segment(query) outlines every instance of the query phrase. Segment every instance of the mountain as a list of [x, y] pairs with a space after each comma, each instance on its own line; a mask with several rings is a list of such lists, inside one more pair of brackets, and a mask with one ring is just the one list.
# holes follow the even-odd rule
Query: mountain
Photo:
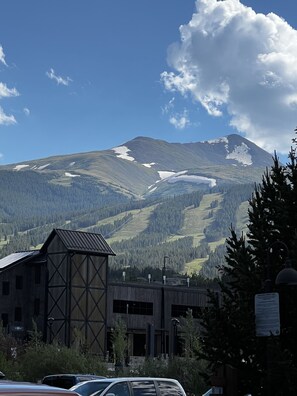
[[102, 233], [118, 254], [114, 266], [133, 265], [143, 268], [148, 264], [161, 260], [164, 255], [170, 255], [170, 249], [177, 249], [176, 261], [175, 270], [182, 271], [191, 262], [188, 251], [196, 261], [198, 255], [204, 255], [204, 263], [211, 255], [210, 249], [214, 250], [226, 239], [231, 223], [236, 225], [239, 230], [244, 229], [246, 217], [246, 203], [253, 189], [254, 183], [260, 181], [265, 169], [272, 165], [272, 156], [248, 140], [234, 134], [216, 140], [192, 143], [171, 143], [145, 137], [139, 137], [109, 150], [50, 157], [14, 164], [0, 166], [0, 247], [2, 256], [11, 252], [36, 246], [43, 242], [53, 227], [91, 230]]
[[81, 184], [87, 184], [94, 183], [102, 188], [134, 198], [145, 197], [156, 194], [161, 190], [163, 195], [167, 195], [164, 186], [181, 182], [197, 185], [211, 187], [225, 183], [235, 182], [233, 183], [252, 182], [257, 180], [265, 167], [270, 165], [272, 161], [271, 155], [243, 137], [234, 134], [216, 140], [193, 143], [171, 143], [144, 137], [138, 137], [124, 144], [108, 150], [52, 157], [4, 166], [0, 170], [25, 172], [32, 171], [45, 177], [47, 181], [57, 185], [67, 186], [75, 184], [79, 178]]

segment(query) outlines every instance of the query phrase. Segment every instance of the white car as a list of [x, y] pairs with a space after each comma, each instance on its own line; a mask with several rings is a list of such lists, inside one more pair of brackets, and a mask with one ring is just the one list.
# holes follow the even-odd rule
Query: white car
[[98, 380], [87, 381], [73, 386], [70, 390], [74, 391], [82, 396], [137, 396], [186, 396], [184, 389], [178, 381], [174, 379], [146, 377], [128, 377], [126, 378], [121, 377], [117, 378], [109, 378]]

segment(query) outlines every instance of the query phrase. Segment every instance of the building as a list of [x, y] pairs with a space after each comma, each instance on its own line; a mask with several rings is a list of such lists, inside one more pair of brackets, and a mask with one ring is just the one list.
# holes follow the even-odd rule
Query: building
[[100, 234], [60, 229], [54, 229], [48, 237], [40, 250], [14, 253], [0, 260], [0, 284], [2, 296], [0, 303], [0, 311], [3, 328], [16, 337], [25, 338], [35, 322], [38, 330], [42, 332], [44, 341], [50, 343], [55, 340], [69, 347], [76, 341], [78, 334], [95, 354], [104, 355], [111, 351], [110, 338], [116, 317], [120, 316], [127, 326], [129, 354], [139, 356], [156, 356], [160, 354], [166, 355], [172, 353], [176, 347], [176, 328], [178, 317], [184, 315], [187, 309], [191, 309], [194, 317], [199, 318], [202, 308], [207, 305], [206, 290], [184, 286], [171, 286], [165, 282], [129, 283], [124, 281], [119, 283], [108, 283], [108, 257], [115, 254]]
[[[161, 355], [165, 356], [177, 353], [177, 325], [181, 316], [184, 317], [189, 308], [192, 312], [193, 317], [199, 319], [202, 310], [207, 304], [207, 295], [206, 290], [188, 286], [174, 286], [157, 282], [151, 283], [109, 283], [107, 297], [108, 302], [107, 311], [107, 339], [109, 341], [116, 316], [120, 316], [126, 325], [128, 338], [129, 356], [156, 356]], [[111, 349], [110, 341], [106, 346]]]

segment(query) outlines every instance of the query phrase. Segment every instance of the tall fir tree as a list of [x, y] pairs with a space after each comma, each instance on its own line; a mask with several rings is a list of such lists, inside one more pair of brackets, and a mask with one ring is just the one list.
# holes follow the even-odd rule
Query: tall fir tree
[[[201, 356], [209, 362], [210, 373], [214, 373], [221, 367], [232, 367], [236, 369], [238, 394], [252, 393], [254, 395], [297, 395], [297, 286], [278, 288], [274, 282], [277, 274], [283, 267], [287, 257], [291, 258], [292, 266], [296, 268], [297, 245], [297, 167], [296, 150], [292, 148], [286, 165], [282, 165], [275, 154], [272, 168], [264, 173], [261, 184], [257, 186], [250, 200], [248, 231], [246, 236], [237, 236], [233, 229], [228, 239], [225, 260], [219, 267], [220, 279], [220, 293], [209, 291], [209, 308], [203, 313], [201, 342], [202, 350]], [[281, 332], [279, 336], [260, 337], [256, 336], [255, 313], [255, 295], [268, 290], [280, 294]]]

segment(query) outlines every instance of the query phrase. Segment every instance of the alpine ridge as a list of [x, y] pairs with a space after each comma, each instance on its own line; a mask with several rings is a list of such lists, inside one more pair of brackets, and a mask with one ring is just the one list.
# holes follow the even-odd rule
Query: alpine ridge
[[199, 270], [207, 277], [215, 276], [215, 264], [224, 253], [221, 248], [229, 233], [231, 224], [241, 233], [246, 227], [247, 204], [256, 182], [260, 182], [265, 169], [273, 164], [271, 155], [243, 137], [235, 134], [209, 141], [192, 143], [171, 143], [146, 137], [139, 137], [107, 150], [48, 157], [0, 167], [0, 253], [1, 257], [16, 251], [37, 248], [46, 238], [53, 228], [64, 228], [97, 232], [103, 235], [116, 253], [114, 268], [133, 267], [141, 271], [146, 267], [158, 266], [164, 255], [175, 256], [171, 260], [172, 270], [179, 272], [195, 273]]

